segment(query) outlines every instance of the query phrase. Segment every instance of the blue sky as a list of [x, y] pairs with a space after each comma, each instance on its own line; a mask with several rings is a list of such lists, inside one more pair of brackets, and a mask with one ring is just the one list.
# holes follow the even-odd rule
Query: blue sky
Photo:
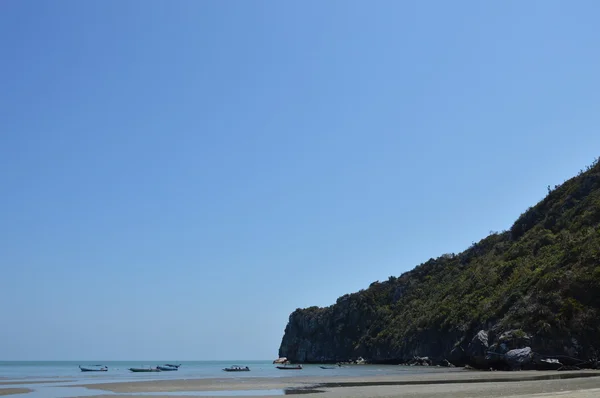
[[275, 357], [290, 312], [299, 307], [331, 305], [337, 297], [409, 270], [432, 257], [463, 250], [492, 231], [507, 229], [525, 209], [545, 196], [546, 186], [561, 183], [600, 156], [600, 52], [599, 3], [592, 1], [451, 1], [303, 1], [11, 1], [0, 4], [0, 183], [0, 267], [0, 359], [267, 359]]

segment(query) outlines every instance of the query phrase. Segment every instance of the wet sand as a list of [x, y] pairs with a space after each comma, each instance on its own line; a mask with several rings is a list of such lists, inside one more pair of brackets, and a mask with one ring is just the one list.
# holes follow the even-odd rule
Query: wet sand
[[[496, 398], [515, 398], [519, 397], [544, 398], [554, 397], [585, 398], [600, 398], [600, 371], [554, 372], [482, 372], [458, 371], [411, 375], [368, 377], [322, 377], [210, 379], [147, 381], [83, 385], [91, 389], [110, 391], [116, 393], [142, 393], [146, 392], [163, 393], [162, 397], [170, 397], [169, 392], [190, 392], [190, 397], [196, 391], [219, 391], [219, 396], [224, 396], [222, 391], [232, 391], [231, 396], [243, 396], [243, 390], [278, 390], [287, 394], [302, 392], [301, 389], [316, 389], [323, 392], [317, 393], [301, 394], [307, 398], [339, 398], [343, 397], [364, 398], [393, 398], [397, 397], [432, 398], [473, 398], [477, 397]], [[94, 398], [107, 397], [118, 398], [119, 395], [104, 395], [100, 393]], [[276, 394], [263, 396], [279, 396]]]
[[5, 385], [13, 385], [34, 384], [40, 384], [59, 383], [70, 382], [74, 380], [61, 380], [39, 381], [27, 381], [26, 379], [22, 380], [16, 380], [12, 379], [11, 381], [0, 381], [0, 386]]
[[22, 394], [32, 392], [33, 390], [25, 388], [0, 388], [0, 396], [4, 396], [18, 394]]

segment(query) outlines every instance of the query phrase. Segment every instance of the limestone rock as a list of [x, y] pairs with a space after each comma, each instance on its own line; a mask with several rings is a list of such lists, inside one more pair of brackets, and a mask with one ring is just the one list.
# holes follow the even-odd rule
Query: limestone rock
[[530, 368], [532, 361], [533, 357], [533, 353], [530, 347], [524, 347], [526, 348], [515, 349], [508, 351], [505, 355], [504, 359], [507, 364], [511, 370], [520, 370]]
[[474, 366], [478, 368], [487, 368], [489, 361], [487, 358], [486, 359], [489, 346], [488, 341], [488, 334], [485, 330], [480, 330], [473, 338], [467, 349], [466, 353], [469, 358], [469, 362]]
[[545, 358], [537, 361], [535, 361], [535, 368], [538, 370], [558, 370], [564, 366], [558, 359]]

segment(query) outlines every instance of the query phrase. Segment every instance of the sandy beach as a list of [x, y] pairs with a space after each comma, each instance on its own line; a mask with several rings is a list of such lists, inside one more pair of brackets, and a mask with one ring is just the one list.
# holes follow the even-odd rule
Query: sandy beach
[[4, 396], [18, 394], [22, 394], [30, 392], [34, 391], [33, 390], [25, 388], [0, 388], [0, 396]]
[[[215, 391], [215, 396], [228, 396], [223, 394], [228, 391], [232, 392], [230, 396], [244, 396], [244, 391], [253, 390], [263, 390], [266, 397], [293, 394], [300, 394], [308, 398], [352, 397], [361, 398], [407, 397], [424, 398], [461, 398], [480, 397], [493, 398], [534, 397], [538, 398], [557, 397], [589, 398], [600, 397], [600, 371], [554, 372], [480, 372], [458, 371], [401, 376], [361, 377], [346, 378], [342, 377], [317, 377], [271, 378], [172, 380], [95, 384], [82, 386], [95, 390], [103, 390], [118, 394], [143, 393], [164, 393], [163, 397], [170, 397], [169, 393], [177, 393], [180, 397], [182, 392], [189, 391], [191, 396], [200, 391], [206, 392]], [[95, 397], [125, 397], [128, 395], [104, 395], [100, 394]]]
[[11, 380], [9, 381], [0, 381], [0, 386], [9, 385], [33, 384], [40, 384], [61, 383], [70, 382], [73, 380], [59, 380], [51, 381], [53, 380], [47, 381], [39, 381], [17, 380]]

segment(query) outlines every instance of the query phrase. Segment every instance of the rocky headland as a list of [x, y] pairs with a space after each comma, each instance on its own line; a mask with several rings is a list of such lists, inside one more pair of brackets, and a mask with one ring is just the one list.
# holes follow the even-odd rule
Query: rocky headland
[[520, 216], [508, 231], [491, 234], [459, 254], [446, 254], [426, 262], [400, 276], [372, 283], [367, 289], [340, 297], [335, 304], [325, 308], [314, 307], [298, 309], [291, 314], [278, 353], [294, 362], [317, 363], [354, 362], [360, 359], [369, 363], [406, 364], [432, 366], [468, 366], [480, 369], [572, 369], [597, 367], [600, 350], [600, 166], [597, 161], [576, 176], [554, 188], [548, 187], [548, 196]]

